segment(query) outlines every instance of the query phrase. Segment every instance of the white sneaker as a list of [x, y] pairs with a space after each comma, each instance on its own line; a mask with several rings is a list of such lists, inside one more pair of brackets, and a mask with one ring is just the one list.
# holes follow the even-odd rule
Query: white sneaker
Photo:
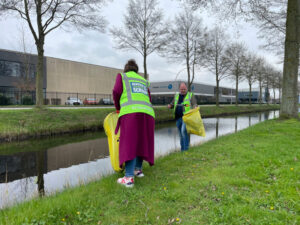
[[142, 171], [143, 170], [135, 170], [134, 173], [135, 176], [140, 178], [143, 177], [144, 177], [144, 175]]
[[124, 177], [126, 176], [123, 177], [118, 179], [117, 182], [118, 183], [125, 186], [126, 187], [130, 188], [134, 186], [134, 181], [133, 177]]

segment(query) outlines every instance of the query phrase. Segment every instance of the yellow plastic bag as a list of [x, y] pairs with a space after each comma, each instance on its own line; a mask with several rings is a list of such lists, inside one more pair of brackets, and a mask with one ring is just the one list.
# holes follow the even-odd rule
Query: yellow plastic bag
[[185, 114], [184, 115], [182, 118], [184, 122], [186, 125], [187, 132], [191, 134], [195, 134], [196, 135], [205, 137], [205, 130], [202, 119], [201, 120], [200, 109], [199, 107], [196, 108], [191, 110]]
[[118, 114], [115, 112], [111, 112], [113, 113], [108, 114], [104, 120], [104, 129], [106, 134], [108, 138], [109, 151], [112, 167], [116, 172], [121, 172], [123, 169], [120, 168], [119, 163], [119, 146], [120, 130], [119, 130], [117, 135], [115, 135], [115, 131], [117, 124], [118, 118]]

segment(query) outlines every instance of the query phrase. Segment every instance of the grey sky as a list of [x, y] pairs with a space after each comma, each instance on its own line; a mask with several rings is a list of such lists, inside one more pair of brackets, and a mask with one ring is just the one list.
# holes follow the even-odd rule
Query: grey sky
[[[108, 32], [104, 34], [94, 31], [84, 31], [78, 32], [75, 28], [67, 27], [68, 32], [62, 29], [58, 29], [49, 34], [46, 38], [45, 51], [45, 55], [53, 57], [83, 62], [122, 69], [126, 61], [131, 58], [136, 59], [142, 73], [143, 71], [143, 66], [142, 56], [133, 51], [125, 52], [114, 48], [114, 44]], [[280, 60], [274, 54], [261, 50], [260, 45], [264, 42], [256, 38], [257, 29], [248, 24], [242, 23], [238, 26], [232, 24], [223, 24], [227, 27], [227, 31], [233, 40], [239, 40], [244, 42], [250, 51], [265, 57], [269, 63], [281, 70], [282, 66], [276, 63]], [[182, 70], [185, 66], [172, 63], [154, 53], [148, 57], [148, 72], [150, 75], [150, 81], [159, 81], [174, 80], [178, 72]], [[12, 50], [21, 50], [20, 45], [18, 41], [20, 34], [21, 21], [13, 18], [6, 17], [0, 21], [0, 27], [1, 35], [0, 48]], [[127, 0], [115, 0], [102, 10], [109, 23], [107, 28], [122, 26], [123, 16], [126, 12]], [[178, 2], [173, 0], [160, 0], [160, 7], [164, 10], [165, 18], [172, 19], [180, 10], [180, 6]], [[195, 82], [215, 84], [215, 77], [204, 69], [202, 69], [196, 72]], [[203, 20], [203, 24], [208, 27], [216, 23], [212, 16], [208, 16], [202, 13], [200, 16]], [[27, 38], [32, 54], [36, 52], [34, 44], [26, 24], [22, 25], [27, 32]], [[234, 82], [230, 80], [221, 80], [221, 86], [229, 87], [233, 87]], [[186, 80], [186, 73], [184, 70], [178, 74], [178, 79]], [[239, 87], [244, 88], [248, 87], [247, 83], [242, 83]]]

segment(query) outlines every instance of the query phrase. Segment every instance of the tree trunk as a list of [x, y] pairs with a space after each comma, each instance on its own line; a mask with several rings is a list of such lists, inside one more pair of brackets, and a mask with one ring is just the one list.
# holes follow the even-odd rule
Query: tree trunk
[[187, 37], [186, 47], [186, 51], [187, 55], [186, 60], [187, 69], [188, 79], [188, 85], [187, 83], [188, 87], [188, 91], [191, 91], [190, 78], [190, 58], [189, 43], [189, 37], [187, 33], [186, 39]]
[[275, 89], [274, 87], [273, 89], [273, 97], [274, 99], [273, 104], [277, 103], [276, 102]]
[[188, 91], [191, 91], [190, 77], [190, 66], [188, 60], [187, 61], [187, 68], [188, 80], [187, 84], [188, 86]]
[[37, 39], [35, 39], [37, 48], [38, 56], [37, 74], [36, 81], [36, 107], [40, 108], [44, 105], [43, 98], [43, 77], [44, 53], [44, 46], [45, 34], [43, 29], [42, 20], [42, 2], [41, 0], [37, 0], [36, 2], [37, 20], [38, 32], [39, 34]]
[[148, 78], [147, 69], [147, 64], [146, 59], [147, 61], [147, 57], [144, 53], [144, 77], [147, 81]]
[[236, 100], [235, 105], [238, 106], [238, 78], [240, 77], [236, 76]]
[[262, 82], [260, 79], [259, 83], [259, 87], [260, 91], [259, 96], [259, 104], [262, 104]]
[[270, 96], [268, 83], [267, 84], [266, 100], [268, 106], [269, 104]]
[[219, 82], [220, 82], [218, 78], [218, 74], [216, 77], [216, 106], [219, 107]]
[[281, 104], [281, 88], [279, 88], [279, 104]]
[[298, 118], [298, 110], [297, 91], [298, 77], [299, 55], [299, 32], [300, 32], [298, 19], [300, 3], [300, 0], [288, 0], [287, 16], [286, 29], [285, 50], [284, 63], [283, 75], [282, 92], [282, 102], [280, 110], [280, 117], [283, 118], [292, 118], [290, 117]]
[[249, 84], [249, 91], [250, 89], [249, 98], [249, 104], [251, 107], [252, 103], [252, 84]]
[[42, 40], [41, 42], [37, 44], [38, 59], [37, 66], [36, 85], [36, 107], [41, 108], [43, 105], [43, 76], [44, 58], [44, 44]]

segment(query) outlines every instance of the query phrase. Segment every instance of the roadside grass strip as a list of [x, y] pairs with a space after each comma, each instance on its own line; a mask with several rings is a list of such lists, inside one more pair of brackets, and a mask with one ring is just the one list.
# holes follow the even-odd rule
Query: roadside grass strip
[[[54, 109], [48, 108], [40, 110], [36, 109], [14, 110], [0, 110], [0, 142], [10, 142], [15, 140], [19, 140], [64, 134], [103, 129], [103, 122], [106, 115], [115, 110], [111, 108], [96, 108], [86, 107], [88, 108], [72, 109]], [[202, 117], [209, 117], [223, 115], [239, 114], [244, 112], [267, 111], [265, 110], [279, 109], [279, 105], [266, 105], [258, 106], [260, 105], [251, 106], [245, 105], [243, 106], [224, 106], [220, 107], [212, 106], [201, 106], [200, 109]], [[173, 110], [167, 109], [165, 105], [164, 107], [155, 107], [156, 123], [159, 123], [173, 120]]]

